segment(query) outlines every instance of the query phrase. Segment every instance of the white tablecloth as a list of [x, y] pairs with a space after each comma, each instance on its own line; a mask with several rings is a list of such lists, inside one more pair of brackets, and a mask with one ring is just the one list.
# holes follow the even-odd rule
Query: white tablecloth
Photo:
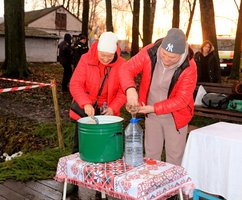
[[191, 131], [187, 143], [183, 159], [182, 166], [184, 167], [195, 184], [196, 188], [212, 194], [218, 194], [229, 200], [242, 200], [242, 125], [230, 123], [220, 122], [208, 126]]
[[179, 190], [183, 190], [184, 194], [191, 196], [194, 188], [194, 184], [186, 172], [183, 167], [159, 161], [155, 161], [155, 164], [148, 164], [148, 162], [152, 160], [145, 159], [145, 163], [137, 167], [132, 167], [125, 164], [122, 159], [107, 163], [92, 163], [86, 162], [80, 159], [79, 153], [78, 153], [60, 158], [58, 164], [55, 179], [62, 182], [66, 181], [84, 187], [101, 191], [112, 196], [122, 199], [131, 200], [143, 200], [164, 199], [178, 193]]

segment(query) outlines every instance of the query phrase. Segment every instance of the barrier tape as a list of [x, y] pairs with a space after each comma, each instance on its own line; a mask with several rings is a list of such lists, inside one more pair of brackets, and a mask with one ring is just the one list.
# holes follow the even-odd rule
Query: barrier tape
[[7, 92], [12, 92], [17, 91], [30, 89], [35, 88], [47, 86], [51, 86], [51, 87], [57, 84], [55, 83], [57, 82], [51, 83], [53, 84], [49, 84], [38, 82], [33, 82], [24, 80], [12, 79], [8, 78], [4, 78], [0, 77], [0, 79], [5, 80], [12, 81], [20, 83], [33, 84], [33, 85], [22, 86], [10, 88], [5, 88], [1, 89], [0, 87], [0, 93]]
[[21, 83], [25, 83], [30, 84], [28, 83], [32, 84], [45, 85], [47, 86], [52, 84], [49, 84], [38, 82], [27, 81], [25, 80], [13, 79], [0, 77], [0, 79], [5, 80], [17, 82]]

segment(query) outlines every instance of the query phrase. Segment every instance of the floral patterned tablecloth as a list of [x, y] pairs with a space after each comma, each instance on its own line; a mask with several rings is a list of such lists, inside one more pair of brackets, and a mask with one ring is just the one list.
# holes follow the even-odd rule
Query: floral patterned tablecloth
[[55, 180], [62, 182], [66, 181], [70, 183], [104, 192], [109, 195], [122, 199], [137, 199], [141, 200], [156, 199], [164, 199], [178, 193], [178, 189], [182, 189], [184, 194], [191, 196], [194, 188], [194, 185], [191, 179], [187, 174], [183, 167], [178, 166], [159, 161], [151, 162], [146, 157], [144, 164], [137, 167], [133, 167], [125, 164], [122, 158], [113, 162], [103, 163], [91, 163], [81, 160], [78, 153], [59, 158]]

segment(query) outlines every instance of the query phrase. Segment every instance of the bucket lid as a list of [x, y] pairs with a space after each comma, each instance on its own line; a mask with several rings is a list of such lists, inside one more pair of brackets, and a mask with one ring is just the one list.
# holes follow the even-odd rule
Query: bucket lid
[[[94, 117], [98, 118], [99, 122], [99, 124], [109, 124], [123, 121], [124, 119], [120, 117], [116, 116], [102, 115], [98, 115]], [[78, 121], [78, 123], [85, 124], [94, 124], [93, 121], [94, 120], [90, 117], [82, 117], [84, 118], [80, 118]]]

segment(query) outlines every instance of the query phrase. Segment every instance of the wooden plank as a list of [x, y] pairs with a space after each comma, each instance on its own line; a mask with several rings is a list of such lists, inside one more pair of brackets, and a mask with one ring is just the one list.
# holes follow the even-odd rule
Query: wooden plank
[[55, 190], [62, 192], [63, 190], [63, 186], [64, 184], [51, 179], [47, 180], [40, 180], [36, 181], [39, 182], [39, 183], [47, 186]]
[[231, 116], [241, 117], [242, 119], [242, 112], [239, 112], [230, 110], [222, 109], [218, 109], [208, 108], [200, 106], [195, 106], [195, 111], [206, 112], [206, 113], [219, 114], [230, 116]]
[[0, 196], [9, 200], [32, 200], [27, 198], [26, 198], [23, 196], [15, 192], [7, 187], [3, 185], [0, 185]]
[[49, 196], [44, 195], [39, 192], [32, 189], [28, 187], [27, 188], [25, 183], [24, 183], [13, 181], [5, 181], [3, 185], [9, 188], [10, 188], [17, 193], [22, 195], [23, 196], [28, 199], [34, 200], [38, 200], [45, 199]]
[[40, 193], [49, 197], [49, 199], [55, 199], [53, 200], [60, 199], [61, 199], [62, 195], [62, 193], [58, 191], [51, 189], [51, 188], [36, 181], [31, 181], [27, 183], [26, 182], [26, 186], [36, 191], [40, 192]]
[[230, 87], [230, 88], [234, 86], [234, 84], [232, 83], [216, 83], [202, 82], [197, 82], [197, 85], [209, 86], [218, 87], [222, 87], [220, 86], [225, 87]]
[[[233, 89], [231, 88], [215, 87], [207, 86], [203, 86], [206, 92], [209, 93], [222, 93], [227, 95], [231, 95], [234, 94]], [[197, 86], [196, 91], [197, 91], [199, 86]]]
[[196, 86], [195, 93], [197, 92], [199, 86], [202, 85], [206, 91], [206, 92], [211, 93], [221, 93], [229, 95], [235, 94], [234, 89], [235, 85], [230, 83], [210, 83], [198, 82]]
[[228, 119], [228, 116], [224, 115], [208, 114], [209, 113], [197, 112], [196, 111], [195, 115], [205, 117], [218, 119], [231, 122], [242, 123], [242, 122], [241, 118], [235, 117], [230, 117]]

